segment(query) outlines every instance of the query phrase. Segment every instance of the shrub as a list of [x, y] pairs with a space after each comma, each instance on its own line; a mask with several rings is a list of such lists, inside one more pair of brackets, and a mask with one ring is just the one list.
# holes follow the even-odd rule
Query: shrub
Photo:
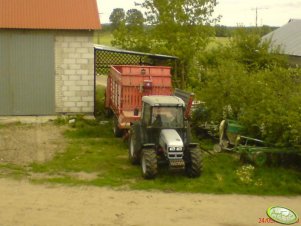
[[[267, 142], [281, 146], [288, 146], [300, 144], [301, 125], [300, 121], [301, 113], [301, 87], [300, 83], [301, 73], [300, 69], [296, 68], [288, 68], [286, 58], [278, 54], [278, 50], [273, 52], [269, 52], [269, 43], [262, 43], [258, 35], [239, 31], [227, 47], [221, 46], [211, 51], [200, 56], [198, 60], [204, 67], [199, 69], [201, 75], [194, 79], [197, 80], [192, 87], [199, 98], [205, 102], [210, 116], [210, 120], [215, 121], [219, 121], [225, 118], [231, 118], [240, 121], [245, 127], [249, 129], [249, 135], [266, 140]], [[231, 112], [225, 110], [225, 108], [231, 109]]]

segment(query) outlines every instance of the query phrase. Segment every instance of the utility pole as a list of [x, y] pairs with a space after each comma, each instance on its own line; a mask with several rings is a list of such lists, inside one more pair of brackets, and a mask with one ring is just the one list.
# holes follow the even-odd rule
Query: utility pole
[[257, 8], [253, 8], [250, 10], [255, 10], [256, 14], [255, 20], [256, 28], [258, 27], [258, 10], [260, 10], [269, 9], [266, 7], [260, 7], [262, 8], [255, 7]]

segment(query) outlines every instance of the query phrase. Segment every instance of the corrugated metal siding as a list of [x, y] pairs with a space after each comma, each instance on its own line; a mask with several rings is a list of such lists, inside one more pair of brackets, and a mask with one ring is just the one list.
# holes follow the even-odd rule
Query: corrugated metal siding
[[10, 28], [33, 29], [64, 29], [87, 30], [97, 30], [101, 28], [100, 24], [96, 0], [0, 0], [0, 28]]
[[[4, 97], [0, 97], [1, 103], [8, 104], [8, 108], [5, 107], [0, 109], [0, 115], [49, 115], [54, 114], [54, 79], [54, 38], [52, 34], [39, 32], [27, 31], [22, 32], [13, 32], [10, 37], [9, 42], [9, 48], [3, 57], [7, 59], [2, 61], [9, 65], [8, 70], [9, 71], [8, 76], [0, 76], [7, 79], [6, 85], [0, 83], [0, 89], [6, 89]], [[0, 33], [0, 36], [6, 37]], [[3, 74], [7, 74], [4, 70]]]
[[10, 50], [10, 34], [7, 32], [0, 32], [0, 114], [5, 115], [9, 115], [12, 111], [12, 92], [10, 82], [9, 68]]

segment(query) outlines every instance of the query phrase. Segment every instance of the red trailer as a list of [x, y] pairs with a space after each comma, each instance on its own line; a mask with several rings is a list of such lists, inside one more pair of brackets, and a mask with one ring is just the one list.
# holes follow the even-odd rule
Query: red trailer
[[136, 121], [140, 119], [142, 104], [142, 96], [157, 95], [172, 95], [171, 72], [171, 67], [159, 66], [141, 66], [119, 65], [111, 66], [111, 67], [107, 82], [105, 105], [106, 109], [111, 109], [115, 115], [114, 120], [114, 132], [116, 136], [122, 136], [124, 130], [130, 128], [130, 122]]

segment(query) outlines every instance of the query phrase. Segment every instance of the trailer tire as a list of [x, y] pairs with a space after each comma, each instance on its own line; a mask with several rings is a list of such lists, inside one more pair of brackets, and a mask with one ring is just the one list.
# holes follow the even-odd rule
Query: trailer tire
[[139, 163], [139, 144], [137, 140], [137, 136], [135, 132], [132, 132], [130, 136], [129, 143], [129, 149], [128, 153], [130, 162], [134, 165], [140, 164]]
[[122, 137], [123, 133], [123, 130], [118, 127], [118, 121], [117, 117], [114, 117], [113, 124], [113, 132], [116, 138], [117, 137]]
[[158, 169], [157, 162], [157, 158], [156, 151], [153, 149], [144, 149], [142, 150], [141, 159], [141, 166], [142, 176], [146, 179], [154, 179], [157, 174], [157, 167]]
[[185, 163], [185, 169], [187, 176], [191, 178], [195, 178], [200, 176], [203, 170], [203, 166], [201, 150], [196, 148], [194, 149], [192, 149], [187, 152], [187, 155]]

